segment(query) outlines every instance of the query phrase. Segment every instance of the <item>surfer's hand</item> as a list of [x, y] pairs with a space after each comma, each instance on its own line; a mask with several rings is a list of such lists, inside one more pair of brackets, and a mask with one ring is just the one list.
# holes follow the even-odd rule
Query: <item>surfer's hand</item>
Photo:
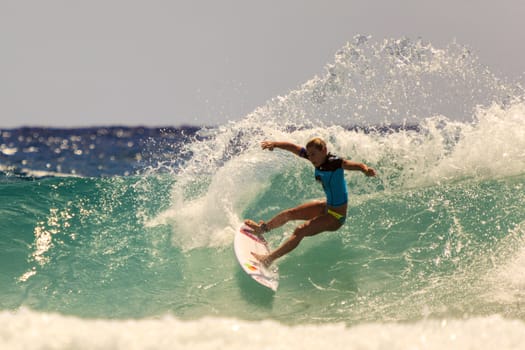
[[365, 170], [365, 175], [371, 177], [377, 176], [376, 175], [376, 171], [372, 168], [368, 167], [366, 171]]
[[260, 143], [263, 150], [266, 149], [273, 151], [274, 147], [275, 147], [275, 143], [271, 141], [264, 141]]

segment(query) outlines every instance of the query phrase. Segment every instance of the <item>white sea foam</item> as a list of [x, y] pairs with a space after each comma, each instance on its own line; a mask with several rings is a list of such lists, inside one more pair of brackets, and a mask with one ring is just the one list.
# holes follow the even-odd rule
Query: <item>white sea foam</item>
[[448, 178], [462, 176], [478, 176], [496, 178], [517, 175], [525, 172], [525, 104], [517, 103], [504, 108], [495, 104], [487, 108], [479, 109], [475, 116], [477, 122], [470, 124], [458, 124], [452, 125], [456, 130], [457, 144], [453, 145], [448, 153], [430, 173], [435, 178]]
[[[172, 191], [172, 206], [151, 220], [147, 222], [148, 227], [170, 223], [174, 228], [173, 240], [176, 246], [186, 250], [204, 246], [222, 246], [229, 245], [234, 232], [240, 224], [242, 218], [239, 217], [244, 205], [254, 198], [265, 186], [264, 181], [258, 181], [262, 177], [260, 165], [255, 157], [249, 152], [232, 160], [221, 161], [219, 158], [223, 156], [223, 150], [210, 149], [192, 161], [197, 164], [191, 164], [178, 176], [178, 180]], [[204, 144], [193, 144], [196, 148], [211, 146]]]
[[349, 327], [342, 324], [306, 325], [287, 326], [273, 321], [252, 322], [235, 319], [211, 318], [189, 321], [183, 321], [169, 315], [157, 318], [120, 320], [88, 319], [38, 312], [26, 309], [22, 309], [15, 312], [0, 312], [0, 348], [13, 350], [24, 349], [105, 349], [189, 349], [193, 350], [208, 349], [317, 349], [329, 347], [340, 349], [480, 349], [523, 349], [525, 345], [525, 325], [523, 321], [506, 319], [496, 315], [487, 317], [458, 320], [454, 319], [424, 320], [411, 323], [378, 323], [362, 324]]

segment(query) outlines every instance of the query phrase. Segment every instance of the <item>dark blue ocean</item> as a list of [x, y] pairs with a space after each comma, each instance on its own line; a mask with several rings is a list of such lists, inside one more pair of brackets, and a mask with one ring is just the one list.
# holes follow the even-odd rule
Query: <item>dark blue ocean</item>
[[[316, 349], [326, 345], [349, 349], [522, 349], [525, 344], [525, 95], [519, 85], [494, 76], [469, 50], [455, 44], [441, 50], [421, 41], [391, 40], [375, 43], [358, 36], [338, 52], [323, 74], [281, 96], [276, 97], [241, 119], [214, 126], [148, 128], [123, 126], [68, 129], [26, 127], [0, 130], [0, 348], [5, 349], [220, 349], [227, 348]], [[375, 179], [349, 172], [345, 175], [350, 195], [348, 222], [338, 231], [305, 239], [297, 249], [278, 262], [281, 284], [275, 293], [253, 282], [240, 269], [233, 254], [233, 236], [244, 218], [266, 220], [281, 210], [323, 196], [310, 163], [283, 151], [261, 151], [260, 142], [267, 139], [305, 143], [314, 136], [324, 137], [333, 153], [371, 165], [379, 172]], [[266, 236], [271, 246], [278, 246], [295, 228], [292, 222]]]

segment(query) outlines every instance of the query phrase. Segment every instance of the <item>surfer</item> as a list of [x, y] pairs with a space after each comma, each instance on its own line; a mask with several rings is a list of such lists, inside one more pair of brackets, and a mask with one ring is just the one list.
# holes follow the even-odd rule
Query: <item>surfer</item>
[[289, 221], [296, 220], [305, 220], [306, 222], [298, 226], [288, 240], [275, 250], [267, 255], [252, 253], [255, 258], [266, 266], [271, 265], [276, 260], [296, 248], [304, 237], [313, 236], [325, 231], [337, 231], [344, 223], [347, 215], [348, 195], [344, 174], [344, 170], [363, 172], [367, 176], [376, 176], [376, 171], [365, 164], [344, 159], [329, 153], [325, 141], [320, 138], [314, 138], [308, 142], [306, 148], [289, 142], [271, 141], [263, 141], [261, 145], [262, 149], [267, 149], [271, 151], [276, 147], [293, 153], [298, 156], [309, 160], [315, 168], [315, 179], [321, 182], [326, 196], [326, 200], [318, 200], [305, 203], [294, 208], [287, 209], [279, 213], [267, 222], [261, 221], [257, 223], [252, 220], [245, 220], [245, 224], [254, 230], [255, 234], [262, 234], [276, 228], [280, 227]]

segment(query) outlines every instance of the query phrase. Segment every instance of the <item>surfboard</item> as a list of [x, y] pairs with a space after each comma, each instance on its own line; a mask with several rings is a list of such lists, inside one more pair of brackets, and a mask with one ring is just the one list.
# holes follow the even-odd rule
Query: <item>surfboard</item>
[[242, 269], [253, 279], [262, 285], [275, 291], [277, 290], [279, 277], [277, 267], [273, 266], [267, 268], [251, 255], [252, 252], [259, 254], [267, 254], [270, 252], [267, 241], [261, 236], [255, 234], [251, 228], [243, 224], [237, 232], [234, 238], [234, 251], [237, 259]]

